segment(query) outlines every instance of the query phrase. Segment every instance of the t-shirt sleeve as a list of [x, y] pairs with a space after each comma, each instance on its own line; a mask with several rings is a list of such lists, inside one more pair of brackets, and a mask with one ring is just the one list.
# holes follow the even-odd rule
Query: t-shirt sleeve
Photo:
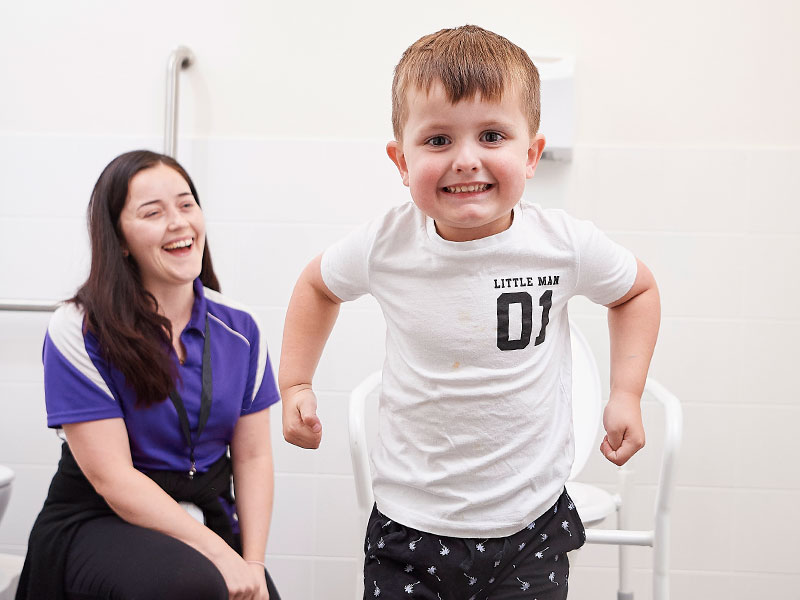
[[97, 349], [87, 342], [83, 332], [83, 312], [73, 304], [67, 304], [58, 309], [54, 314], [49, 324], [43, 347], [44, 383], [48, 427], [59, 427], [64, 424], [123, 417], [121, 406], [109, 386], [110, 374], [106, 364], [99, 356]]
[[632, 287], [637, 274], [637, 262], [632, 252], [612, 240], [592, 223], [584, 220], [575, 220], [574, 224], [578, 245], [578, 275], [575, 293], [586, 297], [598, 304], [607, 305], [624, 296]]
[[323, 254], [321, 262], [321, 275], [326, 286], [339, 298], [346, 301], [354, 300], [369, 292], [369, 276], [368, 255], [374, 241], [374, 227], [368, 224], [357, 229], [328, 248]]
[[248, 373], [248, 379], [243, 400], [241, 414], [243, 415], [257, 412], [266, 408], [279, 401], [280, 397], [269, 355], [265, 337], [257, 320], [253, 317], [251, 332], [249, 336], [250, 348], [250, 363]]

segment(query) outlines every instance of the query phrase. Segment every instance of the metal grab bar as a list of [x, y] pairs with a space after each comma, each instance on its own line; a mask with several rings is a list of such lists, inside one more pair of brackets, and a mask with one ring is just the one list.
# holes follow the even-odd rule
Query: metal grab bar
[[[191, 50], [184, 46], [178, 46], [169, 56], [167, 68], [166, 106], [164, 144], [164, 154], [175, 157], [176, 153], [177, 119], [179, 80], [179, 71], [188, 68], [194, 61], [194, 56]], [[33, 300], [18, 300], [0, 299], [0, 311], [35, 312], [53, 312], [60, 306], [60, 302]]]
[[184, 46], [179, 46], [169, 56], [167, 68], [166, 104], [164, 142], [164, 154], [174, 158], [176, 154], [179, 78], [179, 70], [188, 68], [194, 61], [194, 56], [191, 50]]
[[60, 302], [33, 300], [12, 300], [0, 299], [0, 311], [35, 312], [53, 312], [60, 306]]

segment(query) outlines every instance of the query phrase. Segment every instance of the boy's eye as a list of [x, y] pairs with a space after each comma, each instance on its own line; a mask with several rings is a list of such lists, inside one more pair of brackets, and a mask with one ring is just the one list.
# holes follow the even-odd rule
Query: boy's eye
[[439, 135], [429, 138], [426, 142], [427, 145], [430, 145], [435, 147], [442, 146], [446, 145], [450, 143], [448, 139], [444, 136]]
[[489, 131], [482, 134], [482, 141], [489, 143], [496, 143], [501, 141], [504, 139], [503, 135], [497, 132], [493, 131]]

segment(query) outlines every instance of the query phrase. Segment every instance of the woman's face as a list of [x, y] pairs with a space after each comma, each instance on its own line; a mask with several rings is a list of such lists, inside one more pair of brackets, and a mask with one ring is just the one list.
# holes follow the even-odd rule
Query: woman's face
[[144, 287], [154, 295], [159, 291], [191, 283], [200, 274], [205, 240], [205, 223], [203, 214], [191, 192], [188, 182], [175, 170], [160, 163], [155, 166], [138, 172], [130, 181], [126, 201], [119, 218], [119, 224], [123, 237], [123, 252], [129, 253], [138, 266]]

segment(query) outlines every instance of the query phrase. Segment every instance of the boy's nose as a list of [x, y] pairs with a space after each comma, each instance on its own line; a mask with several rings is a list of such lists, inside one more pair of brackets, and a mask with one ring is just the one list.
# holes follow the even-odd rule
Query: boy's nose
[[459, 148], [457, 153], [453, 162], [453, 170], [459, 173], [476, 172], [480, 169], [480, 160], [478, 154], [472, 146], [465, 144]]

